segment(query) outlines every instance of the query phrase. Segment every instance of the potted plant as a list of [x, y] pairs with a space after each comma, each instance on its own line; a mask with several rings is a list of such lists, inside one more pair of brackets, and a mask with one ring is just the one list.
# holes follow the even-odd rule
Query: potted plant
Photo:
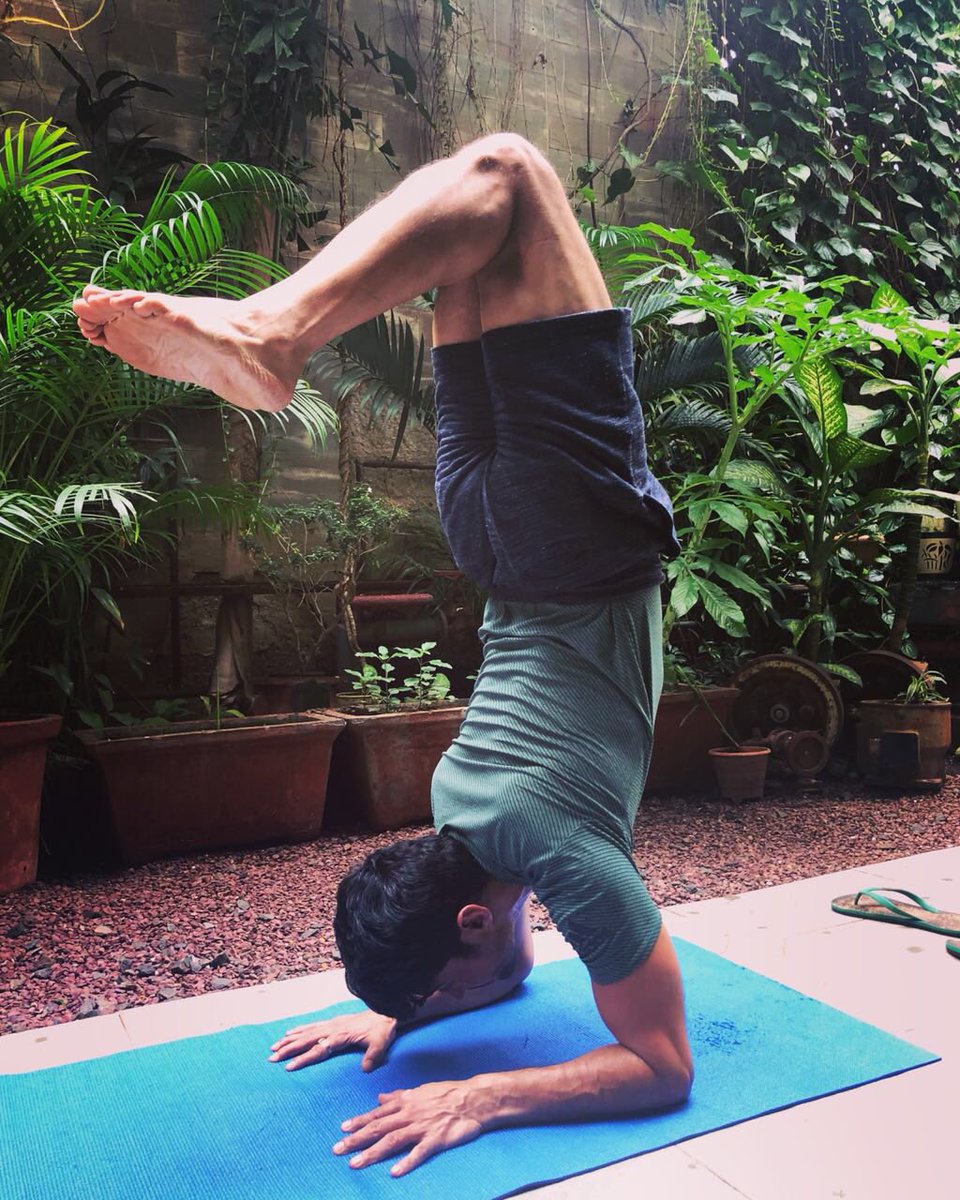
[[449, 694], [448, 663], [431, 656], [437, 643], [428, 641], [416, 647], [380, 647], [375, 651], [360, 651], [361, 668], [344, 672], [356, 682], [353, 692], [338, 696], [338, 707], [326, 712], [345, 721], [346, 729], [335, 745], [330, 775], [330, 816], [340, 819], [358, 819], [377, 831], [431, 820], [430, 793], [431, 778], [441, 756], [456, 736], [467, 708]]
[[[48, 122], [24, 121], [3, 131], [0, 158], [0, 225], [6, 232], [0, 262], [0, 411], [0, 710], [29, 719], [3, 728], [3, 803], [0, 807], [0, 856], [14, 849], [8, 831], [17, 827], [19, 846], [33, 841], [44, 746], [59, 724], [59, 716], [36, 723], [36, 714], [95, 708], [98, 689], [89, 660], [89, 622], [95, 611], [119, 627], [124, 619], [111, 592], [111, 578], [155, 552], [175, 506], [185, 503], [240, 512], [247, 501], [218, 489], [184, 489], [154, 496], [139, 481], [160, 473], [161, 454], [155, 460], [135, 443], [137, 423], [146, 419], [167, 430], [163, 416], [170, 407], [213, 402], [192, 388], [134, 373], [122, 361], [89, 345], [80, 335], [69, 302], [89, 282], [170, 292], [215, 286], [222, 296], [240, 296], [285, 272], [261, 256], [228, 249], [227, 236], [262, 210], [261, 206], [307, 208], [309, 203], [300, 189], [272, 173], [233, 164], [194, 165], [179, 182], [170, 174], [144, 217], [108, 200], [88, 181], [86, 153], [62, 130]], [[327, 427], [329, 414], [315, 392], [300, 388], [292, 410], [313, 432]], [[27, 847], [3, 878], [28, 883], [36, 853]], [[11, 796], [16, 778], [28, 786], [29, 796]], [[31, 750], [16, 748], [17, 727]], [[179, 449], [172, 437], [165, 453], [176, 455]], [[157, 535], [147, 536], [151, 518]]]
[[[707, 754], [721, 798], [738, 802], [762, 798], [771, 752], [771, 746], [743, 742], [735, 737], [727, 721], [718, 709], [712, 693], [699, 686], [690, 671], [681, 669], [680, 675], [693, 698], [696, 706], [681, 722], [682, 726], [688, 724], [698, 709], [713, 724], [721, 740], [720, 745], [714, 744], [707, 749]], [[736, 693], [736, 689], [721, 689], [727, 691]]]
[[[747, 639], [744, 599], [764, 612], [773, 611], [772, 589], [765, 579], [776, 547], [783, 542], [783, 517], [787, 508], [768, 462], [742, 454], [749, 430], [768, 403], [788, 385], [828, 325], [836, 304], [836, 286], [825, 284], [815, 293], [813, 284], [786, 277], [766, 280], [737, 271], [695, 248], [690, 232], [647, 225], [631, 230], [604, 229], [592, 241], [606, 244], [601, 260], [609, 279], [620, 282], [622, 302], [631, 308], [638, 350], [635, 385], [648, 416], [648, 446], [654, 469], [672, 498], [682, 553], [666, 566], [669, 590], [662, 628], [667, 665], [683, 651], [681, 632], [689, 620], [736, 643]], [[647, 790], [694, 791], [710, 785], [711, 771], [707, 750], [722, 740], [693, 695], [667, 672], [657, 717]], [[711, 692], [711, 701], [726, 719], [736, 691]], [[754, 565], [759, 559], [768, 569], [758, 574]]]
[[946, 759], [952, 748], [951, 702], [941, 691], [946, 679], [938, 672], [925, 668], [912, 679], [903, 692], [892, 700], [861, 700], [858, 706], [857, 756], [858, 768], [869, 782], [878, 787], [915, 787], [936, 790], [943, 786], [946, 778]]
[[207, 849], [241, 847], [270, 842], [307, 840], [320, 835], [323, 822], [331, 749], [345, 722], [336, 715], [300, 714], [254, 717], [221, 712], [215, 698], [208, 719], [175, 723], [163, 722], [114, 726], [78, 732], [78, 737], [100, 770], [119, 855], [126, 865], [136, 865], [166, 856]]
[[[294, 675], [268, 677], [257, 684], [257, 703], [267, 712], [301, 711], [324, 707], [330, 701], [330, 685], [337, 681], [316, 668], [331, 621], [331, 596], [337, 591], [343, 562], [351, 562], [354, 576], [362, 572], [365, 562], [389, 540], [408, 511], [402, 505], [375, 494], [370, 488], [355, 484], [349, 491], [345, 507], [337, 499], [322, 497], [299, 503], [272, 504], [261, 507], [258, 534], [245, 538], [243, 544], [285, 605], [303, 669]], [[304, 625], [297, 618], [302, 612], [309, 619]]]

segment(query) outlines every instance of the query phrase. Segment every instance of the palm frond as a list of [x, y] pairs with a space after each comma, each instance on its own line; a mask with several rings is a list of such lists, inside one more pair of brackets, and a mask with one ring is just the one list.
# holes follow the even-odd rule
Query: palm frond
[[0, 189], [16, 190], [50, 188], [55, 187], [62, 192], [86, 186], [79, 177], [88, 174], [77, 165], [87, 154], [64, 128], [56, 126], [49, 120], [39, 122], [25, 121], [15, 128], [5, 128], [0, 149]]
[[642, 401], [649, 402], [668, 394], [720, 383], [724, 380], [723, 346], [719, 335], [714, 332], [696, 337], [678, 338], [644, 356], [638, 364], [635, 381], [635, 387]]
[[296, 420], [304, 429], [313, 448], [321, 450], [325, 447], [329, 433], [337, 431], [338, 421], [336, 413], [324, 399], [320, 392], [310, 386], [305, 380], [300, 380], [289, 404], [285, 410], [271, 414], [271, 418], [284, 430], [288, 429], [292, 420]]
[[660, 283], [650, 283], [639, 287], [629, 289], [623, 293], [621, 304], [630, 310], [631, 325], [636, 331], [656, 318], [669, 316], [680, 307], [676, 291], [668, 285]]
[[308, 379], [330, 383], [338, 405], [347, 394], [356, 393], [368, 407], [371, 421], [383, 415], [399, 415], [398, 432], [394, 453], [398, 450], [408, 419], [412, 415], [426, 427], [433, 430], [433, 386], [423, 382], [422, 375], [425, 350], [422, 336], [415, 336], [411, 326], [391, 313], [389, 317], [381, 316], [352, 330], [313, 356], [308, 366]]
[[725, 411], [701, 397], [677, 398], [674, 402], [665, 404], [651, 419], [651, 433], [658, 438], [676, 435], [705, 435], [720, 442], [727, 437], [731, 424], [730, 417]]
[[305, 190], [291, 180], [271, 170], [246, 163], [229, 163], [219, 162], [214, 164], [194, 163], [183, 179], [176, 183], [174, 173], [169, 173], [143, 224], [163, 223], [195, 207], [198, 203], [209, 204], [215, 211], [228, 237], [234, 239], [250, 229], [250, 225], [262, 217], [265, 207], [285, 214], [304, 213], [313, 207]]
[[152, 291], [178, 292], [193, 285], [199, 271], [224, 245], [223, 229], [215, 212], [211, 207], [197, 203], [193, 209], [161, 223], [152, 224], [136, 239], [107, 253], [93, 279], [102, 286], [117, 288], [130, 288]]

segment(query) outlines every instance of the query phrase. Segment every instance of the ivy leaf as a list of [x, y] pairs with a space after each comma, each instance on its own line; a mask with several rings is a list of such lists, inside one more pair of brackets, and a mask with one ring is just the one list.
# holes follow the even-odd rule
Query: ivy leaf
[[811, 40], [786, 25], [775, 26], [776, 31], [784, 38], [802, 47], [811, 47]]
[[793, 244], [796, 244], [799, 225], [799, 217], [795, 209], [793, 211], [771, 222], [772, 227], [788, 241]]
[[702, 89], [703, 94], [709, 99], [717, 103], [727, 103], [739, 107], [740, 97], [735, 93], [724, 89], [708, 87]]
[[636, 177], [628, 167], [621, 167], [611, 173], [606, 197], [604, 203], [608, 204], [620, 196], [630, 191], [636, 182]]

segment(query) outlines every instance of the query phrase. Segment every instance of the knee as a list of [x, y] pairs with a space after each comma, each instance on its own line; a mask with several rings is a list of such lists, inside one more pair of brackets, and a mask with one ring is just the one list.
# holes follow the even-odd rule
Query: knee
[[531, 171], [541, 156], [533, 145], [520, 135], [507, 132], [486, 135], [468, 144], [461, 152], [470, 168], [485, 174], [514, 175]]

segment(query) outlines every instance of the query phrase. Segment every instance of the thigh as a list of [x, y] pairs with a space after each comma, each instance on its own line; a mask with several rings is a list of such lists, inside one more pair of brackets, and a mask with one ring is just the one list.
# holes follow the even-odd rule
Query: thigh
[[530, 145], [521, 170], [516, 172], [513, 224], [510, 233], [499, 253], [476, 276], [483, 331], [574, 313], [609, 308], [611, 303], [603, 276], [574, 215], [561, 182], [549, 161]]
[[479, 341], [483, 330], [479, 295], [476, 277], [470, 277], [463, 281], [438, 288], [433, 317], [433, 343], [435, 347], [457, 343]]

